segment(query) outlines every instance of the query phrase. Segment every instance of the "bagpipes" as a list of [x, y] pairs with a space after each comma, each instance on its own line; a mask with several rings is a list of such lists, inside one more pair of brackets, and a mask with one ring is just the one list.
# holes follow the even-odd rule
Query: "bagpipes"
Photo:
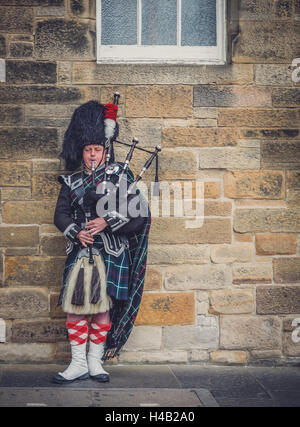
[[[106, 152], [104, 177], [103, 181], [100, 185], [100, 192], [96, 191], [95, 173], [95, 165], [92, 161], [92, 188], [84, 197], [83, 202], [83, 206], [86, 216], [86, 222], [97, 217], [96, 210], [96, 206], [99, 200], [104, 197], [108, 200], [113, 197], [118, 198], [121, 185], [124, 179], [127, 186], [127, 171], [135, 149], [143, 151], [151, 155], [145, 163], [136, 177], [126, 190], [125, 199], [132, 197], [136, 197], [137, 184], [142, 179], [144, 174], [150, 166], [155, 158], [156, 162], [156, 167], [155, 180], [153, 190], [153, 195], [159, 196], [158, 172], [158, 155], [161, 150], [161, 145], [156, 145], [154, 152], [138, 146], [139, 140], [134, 137], [131, 144], [120, 141], [116, 139], [113, 142], [113, 137], [115, 129], [120, 94], [117, 91], [114, 95], [114, 102], [105, 105], [107, 113], [103, 122], [106, 127], [106, 135], [105, 146]], [[119, 169], [116, 175], [110, 164], [113, 150], [113, 143], [118, 143], [130, 147], [129, 151], [123, 164]], [[89, 263], [93, 265], [93, 245], [89, 243]], [[124, 198], [124, 194], [121, 196]]]

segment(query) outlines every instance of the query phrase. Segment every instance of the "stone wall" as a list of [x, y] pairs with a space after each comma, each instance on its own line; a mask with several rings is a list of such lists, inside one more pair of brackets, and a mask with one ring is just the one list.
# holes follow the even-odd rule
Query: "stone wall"
[[[58, 158], [64, 132], [75, 107], [93, 98], [108, 103], [116, 89], [121, 95], [119, 119], [122, 139], [128, 142], [136, 135], [144, 147], [153, 148], [158, 142], [162, 144], [160, 179], [169, 181], [204, 182], [204, 223], [200, 228], [186, 229], [184, 218], [166, 217], [153, 218], [144, 296], [134, 329], [117, 363], [162, 363], [166, 362], [247, 364], [252, 363], [300, 363], [300, 343], [292, 341], [293, 319], [300, 318], [300, 187], [299, 84], [292, 80], [292, 59], [300, 57], [300, 0], [241, 0], [237, 14], [230, 17], [230, 26], [238, 31], [227, 49], [233, 54], [225, 66], [153, 66], [97, 65], [95, 55], [95, 6], [93, 0], [0, 0], [0, 57], [6, 59], [6, 83], [0, 83], [0, 179], [1, 201], [0, 247], [0, 317], [6, 321], [6, 343], [0, 343], [0, 361], [5, 363], [24, 362], [66, 362], [69, 357], [64, 315], [56, 306], [65, 258], [65, 239], [53, 224], [53, 214], [59, 187], [56, 178], [63, 170]], [[132, 165], [135, 171], [142, 163], [142, 156], [138, 153]], [[124, 150], [119, 150], [120, 160], [124, 158]]]

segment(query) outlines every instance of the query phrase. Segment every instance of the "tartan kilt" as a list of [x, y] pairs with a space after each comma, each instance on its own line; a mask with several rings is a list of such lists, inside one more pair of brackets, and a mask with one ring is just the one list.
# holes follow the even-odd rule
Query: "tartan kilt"
[[[117, 257], [111, 254], [109, 254], [105, 251], [102, 239], [100, 235], [94, 235], [94, 242], [93, 246], [99, 250], [102, 256], [106, 270], [106, 279], [107, 281], [106, 286], [107, 296], [113, 297], [117, 300], [127, 300], [128, 296], [128, 286], [130, 274], [130, 254], [129, 249], [125, 247], [123, 252]], [[62, 305], [63, 300], [67, 287], [67, 280], [76, 264], [77, 260], [77, 256], [82, 246], [74, 245], [73, 250], [68, 255], [65, 264], [61, 289], [58, 301], [58, 305]], [[90, 303], [92, 307], [94, 305]]]

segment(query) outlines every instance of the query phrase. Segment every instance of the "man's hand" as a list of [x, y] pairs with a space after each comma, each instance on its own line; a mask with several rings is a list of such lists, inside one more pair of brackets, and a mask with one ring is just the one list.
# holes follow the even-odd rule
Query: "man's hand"
[[94, 240], [94, 239], [91, 235], [89, 231], [85, 230], [81, 230], [77, 235], [77, 237], [85, 248], [89, 244], [93, 244]]
[[108, 225], [105, 219], [101, 217], [99, 217], [92, 220], [87, 223], [85, 228], [87, 229], [91, 236], [92, 236], [104, 230], [107, 226]]

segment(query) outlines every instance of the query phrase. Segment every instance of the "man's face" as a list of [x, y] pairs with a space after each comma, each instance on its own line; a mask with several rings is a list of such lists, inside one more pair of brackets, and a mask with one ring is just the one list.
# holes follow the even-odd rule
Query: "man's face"
[[106, 151], [103, 146], [99, 145], [88, 145], [84, 147], [83, 152], [83, 159], [84, 163], [88, 169], [92, 169], [92, 161], [94, 161], [94, 165], [96, 169], [100, 164], [102, 165], [105, 161], [105, 155], [104, 151]]

